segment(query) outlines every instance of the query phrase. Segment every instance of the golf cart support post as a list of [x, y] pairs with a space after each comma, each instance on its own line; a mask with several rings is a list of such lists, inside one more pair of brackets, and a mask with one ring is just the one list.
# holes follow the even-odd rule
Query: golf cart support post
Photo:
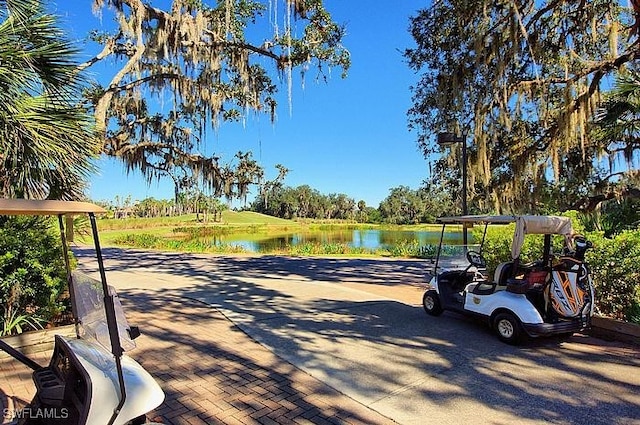
[[[92, 203], [84, 202], [46, 200], [0, 199], [0, 215], [16, 216], [21, 215], [30, 215], [57, 216], [61, 235], [64, 259], [67, 272], [67, 280], [70, 292], [74, 290], [71, 281], [71, 273], [69, 256], [63, 221], [63, 216], [69, 216], [87, 214], [90, 220], [97, 258], [103, 293], [106, 318], [112, 353], [115, 359], [120, 392], [119, 402], [108, 423], [113, 424], [126, 400], [126, 391], [121, 360], [123, 352], [118, 333], [118, 329], [113, 296], [110, 292], [106, 280], [106, 276], [98, 236], [96, 220], [96, 214], [107, 213], [104, 209]], [[76, 326], [76, 333], [78, 337], [78, 320], [74, 294], [71, 293], [73, 315]], [[31, 362], [28, 366], [32, 367], [36, 366], [35, 362]]]

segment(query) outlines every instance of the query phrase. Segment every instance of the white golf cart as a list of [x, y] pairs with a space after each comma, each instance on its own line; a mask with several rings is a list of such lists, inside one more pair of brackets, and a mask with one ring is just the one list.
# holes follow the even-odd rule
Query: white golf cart
[[[66, 338], [56, 334], [53, 354], [48, 366], [41, 366], [5, 342], [0, 340], [0, 349], [5, 351], [34, 370], [33, 377], [36, 387], [36, 393], [30, 405], [21, 411], [13, 413], [19, 424], [71, 424], [75, 425], [122, 424], [146, 424], [146, 414], [161, 404], [164, 399], [164, 392], [146, 370], [123, 352], [135, 347], [133, 339], [140, 334], [137, 328], [128, 325], [114, 289], [107, 285], [105, 271], [98, 236], [95, 214], [104, 213], [104, 209], [92, 203], [42, 200], [0, 199], [0, 215], [46, 215], [57, 216], [60, 229], [73, 315], [76, 326], [76, 338]], [[92, 230], [100, 281], [71, 270], [65, 230], [65, 219], [80, 214], [88, 215]]]
[[[570, 218], [551, 216], [462, 216], [438, 218], [438, 222], [443, 225], [435, 266], [435, 275], [431, 280], [423, 297], [423, 306], [427, 314], [437, 316], [446, 310], [479, 317], [490, 325], [501, 341], [511, 344], [518, 344], [525, 336], [536, 337], [555, 335], [567, 336], [589, 327], [594, 308], [594, 290], [584, 258], [586, 250], [592, 246], [583, 236], [574, 235]], [[497, 265], [492, 277], [487, 275], [487, 265], [482, 253], [488, 226], [492, 224], [504, 224], [515, 223], [515, 230], [511, 250], [511, 260]], [[448, 261], [449, 269], [442, 267], [445, 262], [443, 242], [447, 226], [454, 225], [467, 228], [477, 224], [484, 225], [484, 232], [478, 250], [470, 250], [465, 246], [462, 250], [466, 259], [464, 263]], [[521, 264], [520, 255], [525, 235], [540, 234], [544, 235], [544, 245], [541, 259], [529, 264]], [[552, 252], [552, 235], [562, 235], [564, 244], [562, 256], [555, 258]]]

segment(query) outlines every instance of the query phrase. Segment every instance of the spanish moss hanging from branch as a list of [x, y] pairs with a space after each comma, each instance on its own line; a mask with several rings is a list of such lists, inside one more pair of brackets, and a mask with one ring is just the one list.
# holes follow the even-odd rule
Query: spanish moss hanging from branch
[[640, 14], [637, 0], [628, 8], [613, 0], [599, 0], [586, 2], [517, 0], [442, 0], [419, 12], [411, 19], [411, 31], [418, 47], [405, 51], [411, 68], [420, 72], [420, 79], [413, 89], [413, 106], [409, 112], [409, 127], [417, 131], [418, 144], [427, 156], [440, 150], [433, 140], [433, 133], [452, 129], [456, 125], [466, 132], [470, 141], [470, 186], [474, 191], [474, 208], [485, 211], [535, 211], [552, 193], [564, 197], [580, 196], [586, 182], [573, 195], [566, 192], [567, 181], [589, 169], [595, 173], [593, 120], [602, 101], [602, 88], [619, 71], [634, 64], [640, 56], [637, 18]]
[[[350, 64], [348, 51], [341, 45], [344, 29], [334, 22], [320, 0], [278, 0], [258, 1], [236, 0], [172, 0], [170, 7], [163, 9], [143, 0], [94, 0], [93, 9], [97, 13], [114, 15], [117, 26], [112, 32], [92, 32], [92, 40], [103, 47], [100, 53], [82, 65], [80, 69], [88, 68], [101, 61], [108, 60], [117, 63], [110, 81], [105, 87], [96, 83], [87, 93], [95, 115], [98, 130], [104, 137], [104, 154], [122, 159], [129, 170], [140, 170], [150, 181], [169, 176], [175, 181], [196, 177], [216, 195], [220, 195], [224, 184], [216, 155], [204, 156], [200, 153], [208, 129], [215, 129], [226, 122], [245, 121], [250, 113], [267, 114], [273, 122], [276, 116], [279, 80], [283, 71], [287, 73], [287, 96], [291, 105], [291, 74], [295, 68], [314, 63], [319, 73], [330, 67], [341, 67], [344, 77]], [[279, 11], [286, 10], [285, 31], [279, 31]]]

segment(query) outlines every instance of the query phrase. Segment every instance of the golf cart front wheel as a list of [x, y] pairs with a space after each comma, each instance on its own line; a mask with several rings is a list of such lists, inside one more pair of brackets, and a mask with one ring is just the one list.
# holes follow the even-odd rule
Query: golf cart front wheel
[[518, 319], [513, 314], [504, 312], [505, 313], [500, 313], [493, 319], [493, 329], [496, 333], [499, 339], [507, 344], [516, 345], [521, 342], [523, 333], [521, 325]]
[[439, 316], [443, 311], [440, 301], [439, 296], [437, 292], [433, 290], [428, 290], [423, 296], [423, 307], [426, 313], [433, 316]]

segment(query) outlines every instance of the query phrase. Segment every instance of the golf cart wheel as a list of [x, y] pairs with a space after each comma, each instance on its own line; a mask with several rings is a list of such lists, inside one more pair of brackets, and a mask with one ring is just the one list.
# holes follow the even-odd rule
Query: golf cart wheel
[[493, 329], [496, 333], [498, 338], [503, 342], [513, 345], [517, 345], [521, 342], [523, 333], [519, 320], [511, 313], [504, 312], [498, 314], [493, 321]]
[[424, 293], [423, 300], [423, 307], [426, 313], [433, 316], [439, 316], [443, 311], [440, 301], [439, 296], [437, 292], [433, 290], [430, 290]]

